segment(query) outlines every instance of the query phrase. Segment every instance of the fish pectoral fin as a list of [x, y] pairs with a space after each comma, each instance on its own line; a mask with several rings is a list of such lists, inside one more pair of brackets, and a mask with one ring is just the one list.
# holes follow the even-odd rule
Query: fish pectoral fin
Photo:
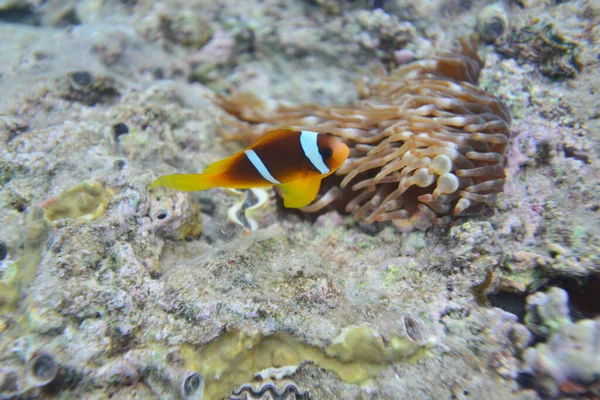
[[311, 203], [316, 197], [319, 191], [321, 183], [321, 179], [312, 177], [310, 178], [300, 179], [284, 184], [278, 185], [282, 195], [285, 207], [290, 208], [301, 208]]
[[150, 184], [149, 188], [163, 187], [185, 191], [196, 191], [205, 190], [216, 186], [215, 181], [215, 175], [199, 174], [174, 174], [160, 177]]

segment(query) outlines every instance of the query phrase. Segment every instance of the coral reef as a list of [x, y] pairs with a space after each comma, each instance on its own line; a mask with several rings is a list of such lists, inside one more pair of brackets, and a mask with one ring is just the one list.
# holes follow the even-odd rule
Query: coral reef
[[283, 107], [273, 110], [260, 109], [260, 102], [237, 96], [221, 97], [220, 105], [246, 124], [232, 122], [236, 128], [245, 130], [251, 138], [265, 131], [264, 122], [277, 126], [292, 126], [299, 129], [308, 125], [313, 130], [332, 133], [344, 139], [353, 148], [349, 159], [335, 174], [344, 178], [338, 186], [330, 187], [322, 197], [303, 209], [310, 212], [318, 211], [344, 198], [346, 211], [352, 213], [355, 219], [367, 223], [391, 221], [402, 231], [431, 223], [448, 223], [448, 217], [479, 213], [484, 208], [495, 204], [497, 193], [504, 189], [504, 156], [510, 136], [510, 114], [504, 103], [475, 87], [483, 63], [475, 51], [476, 43], [463, 40], [461, 53], [442, 55], [432, 60], [415, 62], [376, 78], [361, 89], [364, 99], [353, 107]]
[[582, 71], [583, 65], [580, 54], [581, 52], [579, 44], [561, 34], [552, 23], [542, 20], [538, 20], [530, 24], [512, 31], [504, 40], [500, 39], [495, 40], [499, 52], [509, 57], [515, 58], [521, 62], [530, 61], [536, 63], [543, 74], [553, 78], [572, 78]]
[[[528, 1], [484, 3], [458, 0], [346, 1], [263, 0], [183, 1], [0, 0], [0, 398], [155, 399], [269, 398], [358, 399], [481, 399], [536, 400], [547, 397], [598, 398], [597, 361], [600, 203], [598, 62], [600, 25], [597, 1]], [[398, 182], [374, 182], [383, 167], [363, 163], [364, 172], [333, 177], [327, 184], [333, 189], [348, 179], [339, 199], [312, 216], [279, 208], [273, 191], [235, 194], [219, 189], [196, 193], [146, 190], [156, 176], [177, 172], [194, 173], [241, 147], [226, 138], [250, 140], [272, 125], [287, 123], [298, 126], [329, 125], [354, 146], [353, 164], [389, 155], [414, 142], [421, 166], [401, 176], [401, 168], [384, 177]], [[421, 154], [441, 131], [455, 133], [469, 145], [443, 140], [442, 151], [453, 148], [469, 161], [462, 147], [485, 146], [464, 120], [481, 118], [508, 123], [502, 102], [511, 108], [510, 137], [503, 160], [491, 165], [503, 170], [504, 188], [491, 212], [465, 219], [450, 216], [466, 187], [435, 217], [449, 226], [402, 233], [390, 223], [363, 223], [374, 211], [366, 198], [352, 214], [366, 210], [359, 222], [343, 212], [347, 202], [368, 188], [352, 191], [352, 186], [373, 178], [373, 189], [393, 192], [404, 178], [417, 180], [448, 169], [462, 182], [456, 162]], [[413, 184], [400, 198], [410, 217], [419, 213], [419, 196], [435, 194], [437, 178], [426, 189]], [[476, 55], [472, 44], [447, 56], [452, 42], [476, 32], [482, 36]], [[245, 123], [221, 108], [215, 92], [230, 95]], [[547, 79], [547, 69], [574, 73], [570, 79]], [[505, 145], [485, 142], [500, 151]]]
[[119, 95], [117, 84], [113, 78], [105, 76], [94, 77], [90, 72], [83, 70], [70, 73], [64, 78], [59, 79], [57, 84], [62, 97], [66, 99], [83, 103], [92, 106], [100, 102], [105, 102], [110, 101]]
[[541, 292], [537, 292], [527, 297], [526, 313], [525, 320], [526, 326], [533, 332], [542, 337], [546, 337], [554, 333], [560, 328], [571, 322], [569, 314], [568, 303], [568, 295], [563, 289], [552, 287], [545, 293]]
[[523, 371], [534, 376], [536, 388], [545, 396], [559, 396], [560, 394], [580, 396], [590, 395], [599, 396], [598, 385], [600, 381], [600, 320], [584, 319], [574, 322], [570, 318], [568, 308], [568, 295], [564, 290], [554, 287], [549, 289], [547, 293], [536, 293], [528, 297], [528, 304], [535, 305], [526, 317], [530, 321], [536, 321], [547, 341], [526, 349], [523, 355]]
[[183, 193], [165, 193], [165, 191], [158, 191], [158, 193], [153, 193], [148, 204], [141, 211], [147, 212], [147, 215], [142, 234], [148, 234], [151, 232], [158, 232], [166, 238], [181, 239], [197, 237], [200, 233], [202, 228], [202, 218], [200, 213], [200, 209], [197, 203], [191, 200], [189, 194]]
[[477, 15], [477, 30], [482, 41], [486, 43], [491, 43], [500, 42], [507, 32], [509, 28], [509, 23], [506, 11], [501, 3], [494, 3], [483, 8]]

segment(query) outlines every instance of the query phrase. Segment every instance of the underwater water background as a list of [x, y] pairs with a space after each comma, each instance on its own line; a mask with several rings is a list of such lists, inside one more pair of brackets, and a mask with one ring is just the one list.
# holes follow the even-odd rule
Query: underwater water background
[[[600, 4], [596, 1], [482, 0], [311, 0], [194, 1], [0, 0], [0, 399], [600, 399], [600, 163]], [[212, 189], [188, 192], [148, 186], [158, 177], [177, 173], [196, 174], [279, 128], [332, 134], [350, 149], [347, 161], [322, 181], [315, 201], [300, 210], [283, 207], [282, 188]], [[302, 158], [303, 146], [280, 150], [281, 164]], [[281, 165], [265, 165], [277, 177]]]

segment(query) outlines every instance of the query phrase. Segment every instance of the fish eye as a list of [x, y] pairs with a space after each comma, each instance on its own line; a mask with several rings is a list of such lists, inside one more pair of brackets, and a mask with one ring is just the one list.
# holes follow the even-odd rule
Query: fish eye
[[329, 159], [332, 157], [333, 153], [331, 149], [329, 148], [325, 148], [320, 151], [320, 152], [323, 159]]

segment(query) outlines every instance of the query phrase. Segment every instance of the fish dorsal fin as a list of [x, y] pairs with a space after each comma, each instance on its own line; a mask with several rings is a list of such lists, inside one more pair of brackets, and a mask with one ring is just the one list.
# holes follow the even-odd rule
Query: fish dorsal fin
[[250, 146], [248, 148], [241, 150], [230, 156], [222, 160], [217, 161], [207, 166], [203, 172], [203, 173], [208, 174], [214, 174], [221, 173], [225, 172], [229, 170], [236, 159], [247, 150], [255, 147], [267, 141], [271, 141], [278, 138], [283, 136], [288, 135], [291, 129], [287, 129], [283, 128], [268, 133], [260, 138]]
[[250, 146], [249, 145], [249, 149], [251, 149], [266, 142], [272, 141], [277, 139], [281, 137], [284, 137], [288, 135], [292, 132], [296, 132], [294, 130], [286, 128], [282, 128], [270, 132], [266, 134], [260, 138]]
[[320, 178], [311, 177], [309, 178], [303, 178], [284, 184], [278, 185], [284, 201], [284, 206], [288, 208], [301, 208], [311, 203], [317, 195], [320, 188], [321, 182]]
[[238, 152], [224, 159], [215, 162], [209, 165], [204, 169], [203, 174], [213, 174], [222, 173], [228, 171], [231, 167], [234, 162], [243, 152], [243, 150]]

